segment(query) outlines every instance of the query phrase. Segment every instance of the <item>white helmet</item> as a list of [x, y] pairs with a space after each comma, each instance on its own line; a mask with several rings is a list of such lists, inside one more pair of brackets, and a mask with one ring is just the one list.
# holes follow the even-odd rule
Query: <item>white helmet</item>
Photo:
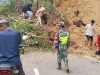
[[4, 22], [8, 23], [9, 22], [5, 19], [1, 20], [0, 19], [0, 23], [4, 23]]
[[45, 7], [41, 7], [41, 9], [39, 10], [44, 11], [45, 9]]

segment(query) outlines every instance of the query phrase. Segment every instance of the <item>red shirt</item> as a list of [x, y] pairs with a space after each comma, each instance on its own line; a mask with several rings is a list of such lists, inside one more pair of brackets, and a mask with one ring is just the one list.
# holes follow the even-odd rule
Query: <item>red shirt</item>
[[59, 40], [59, 36], [58, 33], [56, 33], [54, 41], [55, 40]]
[[98, 34], [97, 37], [97, 44], [100, 48], [100, 34]]

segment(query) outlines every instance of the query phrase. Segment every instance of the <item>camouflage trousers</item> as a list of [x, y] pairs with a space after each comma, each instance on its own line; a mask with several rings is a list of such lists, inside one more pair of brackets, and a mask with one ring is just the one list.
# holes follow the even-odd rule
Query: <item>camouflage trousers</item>
[[61, 63], [62, 59], [63, 60], [65, 65], [65, 69], [68, 69], [68, 61], [67, 57], [68, 55], [67, 50], [60, 49], [62, 50], [58, 50], [57, 55], [57, 63]]

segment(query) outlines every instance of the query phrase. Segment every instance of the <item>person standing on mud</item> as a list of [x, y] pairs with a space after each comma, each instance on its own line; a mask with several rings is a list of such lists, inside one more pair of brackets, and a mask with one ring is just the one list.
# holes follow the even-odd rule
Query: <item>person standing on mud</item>
[[86, 44], [87, 46], [89, 42], [89, 46], [91, 49], [93, 42], [93, 38], [94, 28], [95, 20], [91, 20], [91, 23], [86, 25], [85, 30], [86, 28], [86, 35], [87, 41], [86, 39]]
[[69, 33], [64, 27], [64, 23], [65, 22], [61, 21], [57, 23], [57, 26], [58, 30], [55, 35], [54, 43], [54, 47], [57, 51], [57, 58], [58, 68], [56, 69], [61, 70], [62, 70], [61, 64], [62, 58], [65, 64], [65, 68], [67, 73], [69, 73], [68, 61], [67, 57], [68, 55], [69, 41]]
[[41, 21], [43, 13], [43, 12], [45, 9], [46, 8], [42, 7], [38, 10], [37, 9], [36, 15], [38, 22], [37, 20], [37, 25], [41, 25], [42, 27], [42, 19]]
[[81, 13], [78, 11], [78, 10], [74, 12], [75, 16], [73, 22], [75, 26], [76, 24], [76, 27], [80, 27], [81, 25], [85, 26], [85, 25], [82, 20], [82, 16], [81, 18], [79, 14]]

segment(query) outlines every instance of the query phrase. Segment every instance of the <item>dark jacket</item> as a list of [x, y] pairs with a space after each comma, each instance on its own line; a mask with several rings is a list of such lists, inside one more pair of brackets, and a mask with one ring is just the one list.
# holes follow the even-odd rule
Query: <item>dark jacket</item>
[[23, 7], [22, 10], [23, 12], [32, 11], [31, 6], [29, 5], [27, 5]]
[[21, 42], [21, 34], [17, 31], [12, 29], [8, 29], [4, 31], [0, 31], [0, 64], [11, 64], [21, 66], [22, 65], [20, 60], [20, 56], [19, 45]]

